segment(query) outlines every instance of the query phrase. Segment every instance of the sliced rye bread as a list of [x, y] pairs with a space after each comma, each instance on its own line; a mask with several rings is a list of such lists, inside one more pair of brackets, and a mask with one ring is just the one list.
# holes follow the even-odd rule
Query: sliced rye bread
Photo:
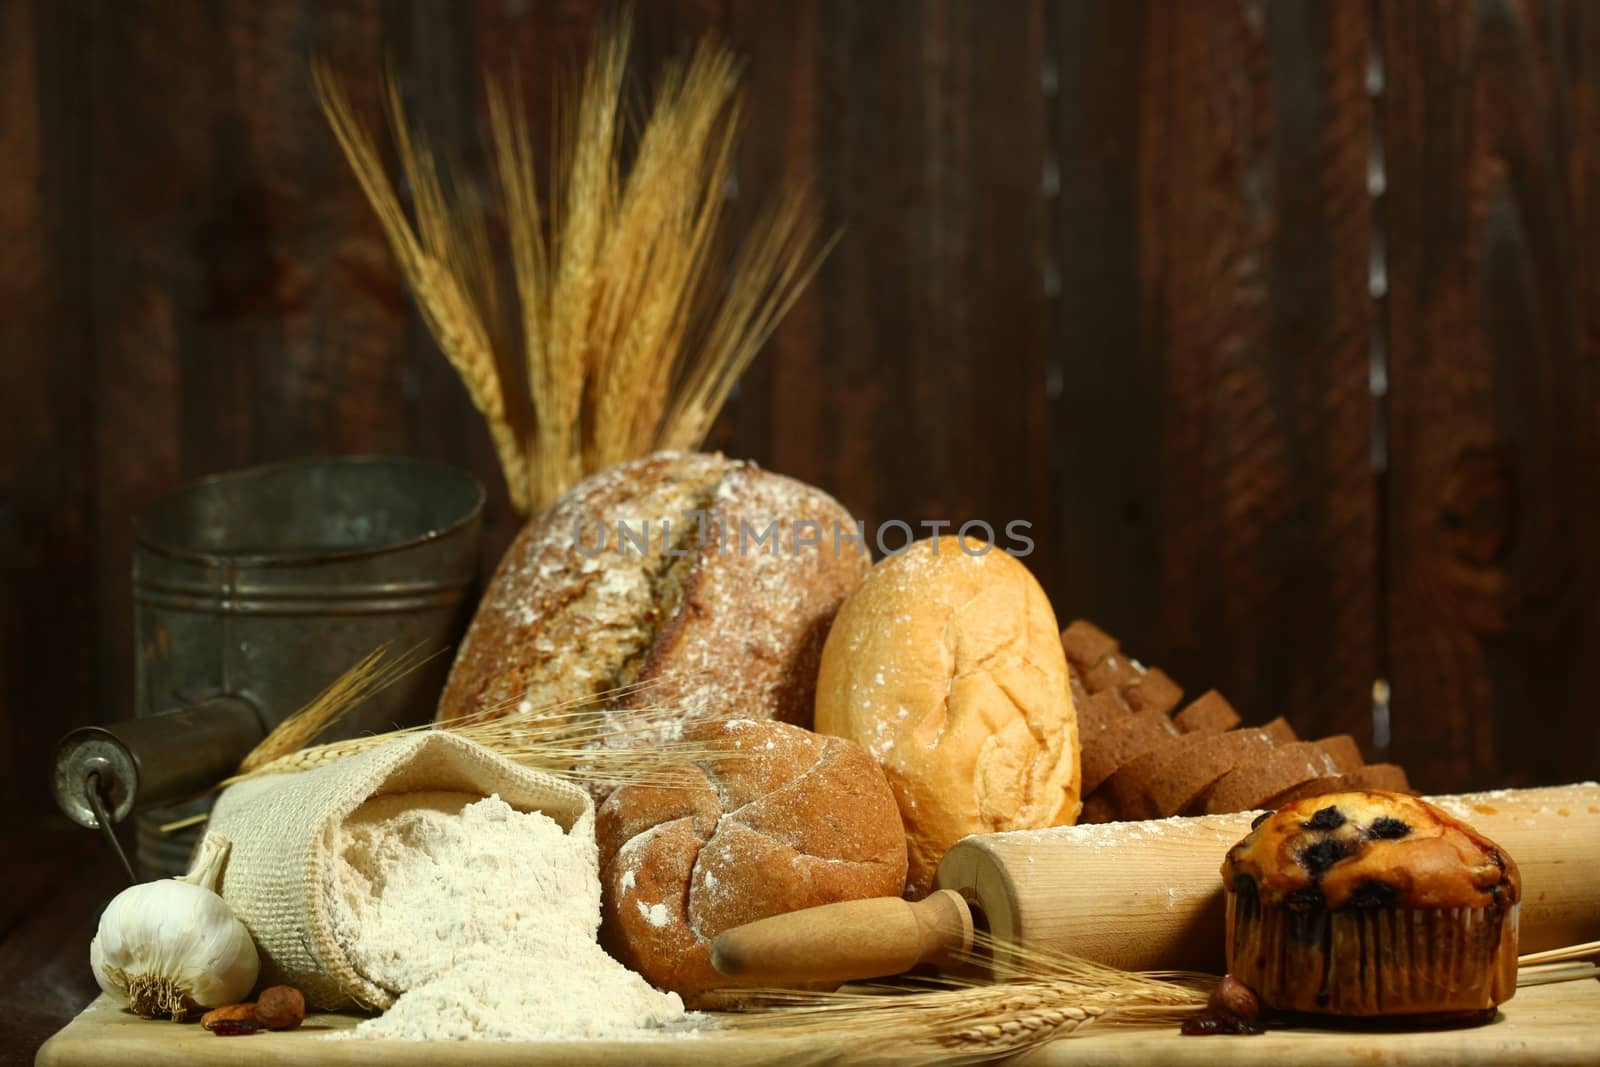
[[[1120, 733], [1080, 735], [1082, 770], [1081, 787], [1086, 812], [1109, 812], [1110, 819], [1119, 817], [1116, 804], [1108, 792], [1098, 804], [1090, 804], [1095, 790], [1104, 785], [1106, 779], [1127, 763], [1138, 758], [1155, 747], [1175, 739], [1176, 732], [1169, 723], [1158, 735], [1153, 724], [1147, 722], [1131, 726], [1124, 721], [1112, 725], [1120, 725]], [[1192, 734], [1207, 734], [1221, 732], [1221, 728], [1211, 729], [1207, 722], [1196, 722]], [[1117, 690], [1108, 690], [1096, 695], [1091, 700], [1104, 701], [1107, 694], [1121, 692]], [[1080, 821], [1091, 821], [1087, 816], [1080, 816]], [[1223, 721], [1219, 716], [1210, 721]]]
[[[1149, 790], [1161, 769], [1169, 763], [1216, 737], [1225, 737], [1228, 733], [1216, 734], [1183, 734], [1125, 763], [1102, 784], [1101, 790], [1107, 790], [1118, 819], [1132, 820], [1158, 817], [1157, 810], [1148, 797]], [[1279, 717], [1260, 729], [1275, 738], [1278, 743], [1286, 743], [1296, 739], [1285, 721]]]
[[1091, 795], [1085, 800], [1077, 822], [1081, 825], [1113, 822], [1117, 820], [1117, 813], [1108, 795], [1102, 790]]
[[1082, 711], [1091, 694], [1083, 683], [1080, 673], [1069, 661], [1068, 670], [1069, 690], [1073, 701], [1073, 705], [1078, 714], [1081, 733]]
[[1082, 675], [1108, 656], [1119, 650], [1118, 642], [1096, 626], [1084, 620], [1074, 620], [1061, 633], [1062, 645], [1070, 666]]
[[1395, 764], [1381, 763], [1367, 765], [1342, 775], [1317, 778], [1289, 789], [1269, 799], [1259, 806], [1263, 808], [1276, 808], [1305, 798], [1349, 790], [1377, 790], [1402, 793], [1415, 793], [1402, 768]]
[[1113, 688], [1122, 688], [1141, 682], [1146, 672], [1140, 664], [1120, 652], [1116, 652], [1108, 655], [1095, 665], [1086, 671], [1083, 678], [1084, 683], [1091, 693]]
[[1103, 731], [1126, 722], [1132, 710], [1119, 690], [1111, 689], [1088, 695], [1083, 702], [1075, 704], [1080, 743], [1086, 753]]
[[[1084, 795], [1091, 794], [1123, 764], [1180, 735], [1164, 712], [1142, 711], [1124, 715], [1120, 720], [1081, 742], [1081, 789]], [[1092, 700], [1098, 700], [1104, 694], [1097, 694]]]
[[1287, 744], [1238, 765], [1207, 788], [1194, 804], [1192, 813], [1223, 813], [1249, 810], [1259, 807], [1277, 794], [1320, 777], [1332, 777], [1353, 771], [1361, 766], [1361, 753], [1350, 735], [1337, 735], [1318, 741], [1304, 741]]
[[1187, 733], [1218, 733], [1235, 728], [1240, 724], [1241, 718], [1229, 702], [1214, 689], [1201, 695], [1173, 717], [1180, 731]]
[[[1239, 730], [1240, 716], [1224, 697], [1212, 689], [1173, 713], [1182, 701], [1182, 689], [1159, 668], [1147, 668], [1121, 650], [1120, 642], [1087, 620], [1074, 620], [1061, 633], [1077, 715], [1081, 752], [1083, 809], [1078, 821], [1090, 823], [1272, 806], [1321, 792], [1366, 788], [1412, 792], [1402, 770], [1390, 764], [1362, 767], [1359, 750], [1347, 734], [1314, 742], [1301, 742], [1281, 717], [1259, 728]], [[1262, 731], [1272, 739], [1263, 747]]]
[[1140, 678], [1124, 687], [1121, 691], [1133, 711], [1154, 711], [1167, 715], [1180, 704], [1184, 691], [1163, 671], [1158, 668], [1150, 668], [1145, 670]]
[[1141, 790], [1142, 810], [1152, 813], [1148, 817], [1164, 817], [1178, 814], [1193, 802], [1206, 788], [1238, 766], [1272, 750], [1282, 744], [1281, 733], [1275, 731], [1269, 727], [1238, 729], [1209, 736], [1183, 748], [1155, 769]]

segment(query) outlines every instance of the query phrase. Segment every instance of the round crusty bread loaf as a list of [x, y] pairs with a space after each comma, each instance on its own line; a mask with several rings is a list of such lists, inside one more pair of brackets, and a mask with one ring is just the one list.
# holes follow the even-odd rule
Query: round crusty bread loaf
[[[537, 708], [580, 701], [636, 683], [641, 687], [612, 706], [685, 707], [689, 718], [773, 718], [809, 726], [817, 667], [825, 635], [838, 606], [870, 565], [865, 552], [834, 538], [835, 524], [853, 536], [856, 523], [845, 509], [819, 489], [719, 455], [659, 453], [592, 475], [525, 526], [502, 560], [462, 643], [438, 710], [445, 721], [490, 709]], [[821, 544], [796, 546], [796, 524], [817, 523]], [[629, 739], [643, 744], [656, 736], [642, 731]], [[621, 537], [619, 523], [626, 523], [632, 539]], [[816, 532], [802, 525], [798, 541]]]
[[1071, 824], [1079, 813], [1079, 743], [1066, 661], [1053, 612], [1041, 587], [1022, 563], [996, 549], [973, 556], [983, 543], [947, 537], [917, 542], [904, 553], [879, 562], [841, 608], [825, 645], [817, 686], [816, 729], [859, 741], [884, 768], [906, 824], [909, 850], [908, 896], [925, 896], [944, 852], [960, 838], [977, 833]]
[[899, 814], [882, 772], [858, 745], [777, 722], [739, 720], [698, 724], [685, 738], [714, 747], [728, 745], [733, 756], [698, 763], [682, 786], [634, 783], [615, 790], [600, 807], [596, 821], [603, 892], [601, 941], [612, 954], [658, 987], [689, 995], [725, 984], [710, 962], [711, 942], [724, 930], [773, 915], [843, 900], [899, 894], [906, 874], [906, 845]]

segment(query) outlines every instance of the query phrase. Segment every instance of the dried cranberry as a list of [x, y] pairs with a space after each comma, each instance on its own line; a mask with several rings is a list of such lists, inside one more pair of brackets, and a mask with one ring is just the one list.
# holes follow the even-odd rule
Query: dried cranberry
[[1208, 1011], [1185, 1020], [1181, 1027], [1181, 1034], [1189, 1036], [1209, 1036], [1218, 1034], [1247, 1035], [1259, 1034], [1263, 1031], [1258, 1024], [1229, 1015]]
[[214, 1034], [221, 1037], [232, 1036], [244, 1036], [257, 1033], [259, 1028], [255, 1023], [241, 1019], [220, 1019], [207, 1024], [207, 1029]]

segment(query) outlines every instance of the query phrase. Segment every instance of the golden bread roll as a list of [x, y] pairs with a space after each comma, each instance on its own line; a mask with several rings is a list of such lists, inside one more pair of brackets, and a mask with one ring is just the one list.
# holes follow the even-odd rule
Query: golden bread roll
[[778, 722], [740, 720], [699, 724], [685, 732], [686, 740], [730, 748], [730, 758], [709, 760], [692, 768], [683, 785], [634, 784], [613, 791], [595, 817], [603, 893], [601, 941], [610, 953], [659, 987], [688, 995], [726, 984], [710, 962], [711, 942], [724, 930], [778, 914], [838, 901], [899, 894], [906, 874], [906, 843], [895, 802], [882, 773], [858, 745]]
[[1080, 812], [1079, 742], [1065, 656], [1053, 612], [1041, 587], [1020, 561], [980, 542], [946, 537], [914, 543], [905, 553], [879, 561], [841, 607], [825, 645], [817, 684], [816, 729], [860, 742], [885, 770], [907, 829], [909, 858], [908, 896], [925, 896], [944, 851], [970, 834], [1071, 824]]

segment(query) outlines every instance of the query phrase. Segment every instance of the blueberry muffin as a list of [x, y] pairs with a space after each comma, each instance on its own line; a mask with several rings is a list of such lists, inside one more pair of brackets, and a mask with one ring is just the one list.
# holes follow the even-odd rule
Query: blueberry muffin
[[1230, 850], [1222, 867], [1225, 896], [1228, 971], [1255, 991], [1266, 1006], [1280, 1010], [1355, 1016], [1491, 1014], [1515, 992], [1520, 878], [1515, 862], [1475, 830], [1415, 796], [1363, 790], [1317, 796], [1259, 816], [1248, 836]]

